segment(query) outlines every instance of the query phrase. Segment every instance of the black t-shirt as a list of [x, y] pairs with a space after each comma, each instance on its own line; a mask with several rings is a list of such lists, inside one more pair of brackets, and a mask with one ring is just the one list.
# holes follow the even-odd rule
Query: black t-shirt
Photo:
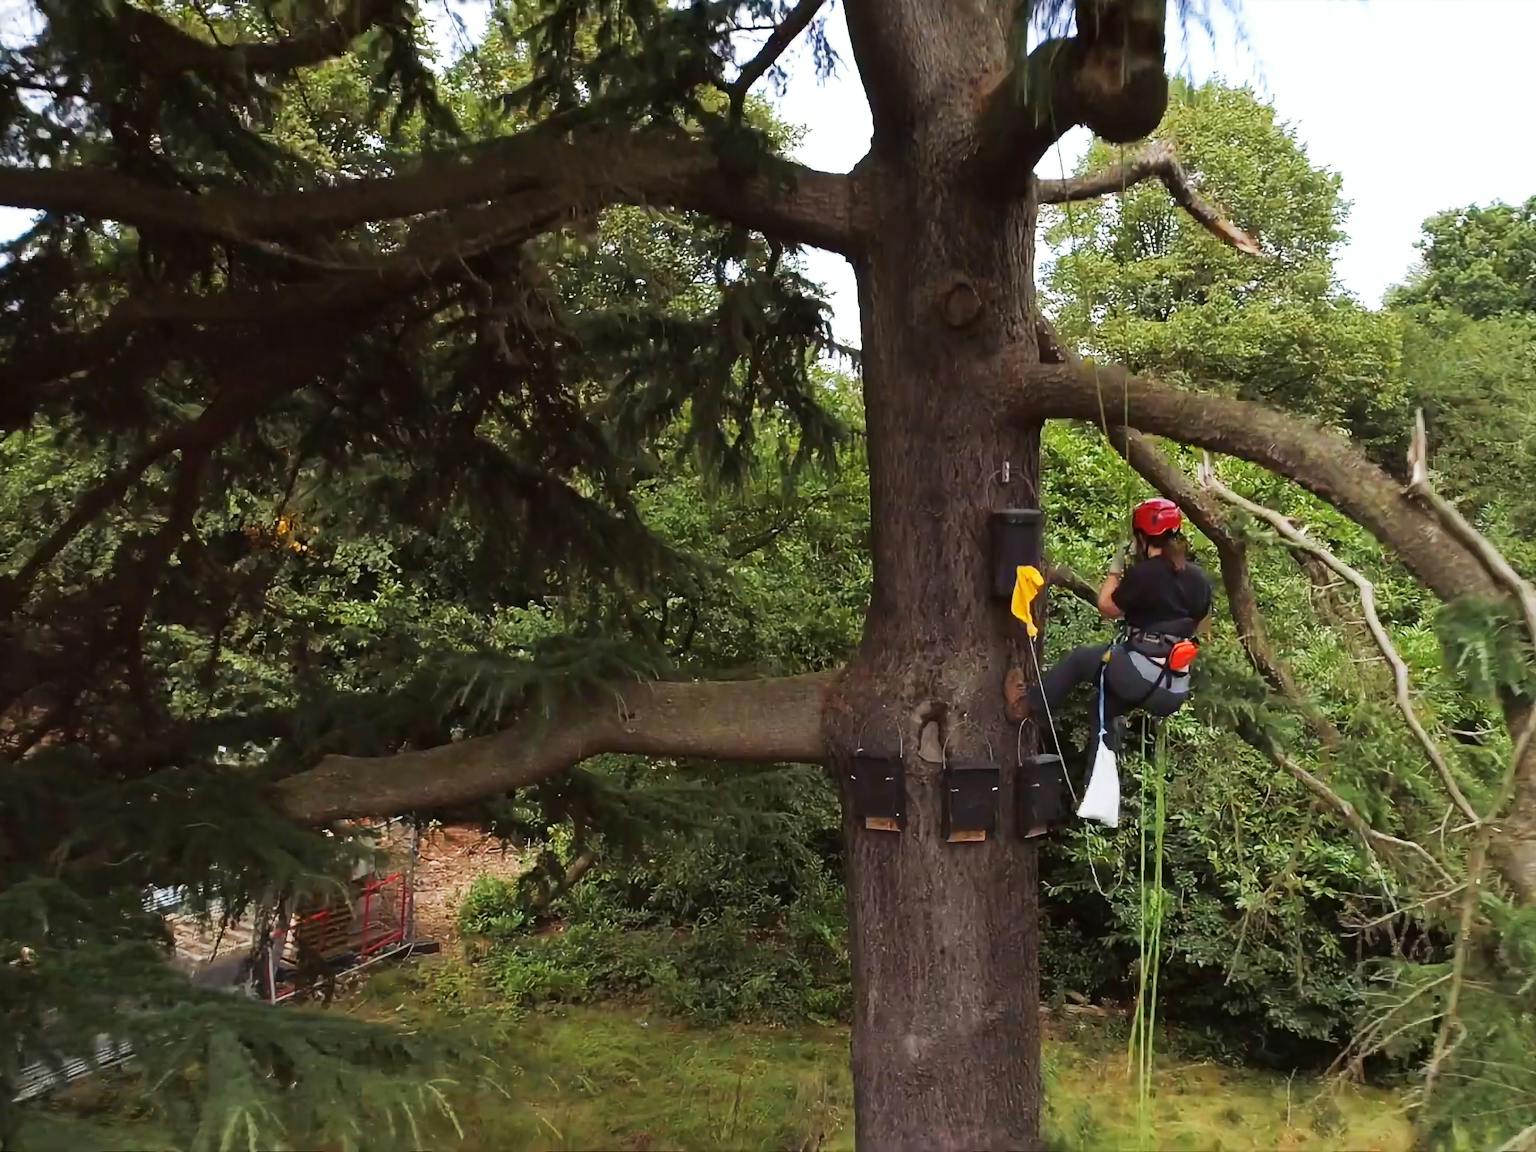
[[1181, 635], [1191, 635], [1195, 625], [1211, 612], [1212, 590], [1209, 578], [1198, 565], [1188, 561], [1181, 571], [1159, 555], [1136, 562], [1129, 568], [1113, 593], [1113, 598], [1130, 627]]

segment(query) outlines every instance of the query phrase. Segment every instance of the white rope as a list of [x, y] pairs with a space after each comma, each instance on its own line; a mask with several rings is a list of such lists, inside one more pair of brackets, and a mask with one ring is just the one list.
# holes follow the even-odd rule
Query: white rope
[[[1073, 801], [1074, 809], [1081, 803], [1072, 784], [1066, 758], [1062, 748], [1048, 701], [1043, 688], [1039, 693], [1053, 745], [1061, 765], [1062, 776]], [[1027, 645], [1034, 665], [1037, 686], [1043, 679], [1036, 643], [1032, 640]], [[1107, 899], [1109, 895], [1103, 888], [1090, 850], [1088, 861], [1095, 888], [1100, 896]], [[1022, 734], [1024, 723], [1020, 722], [1016, 742], [1016, 761], [1022, 761]], [[1099, 739], [1103, 740], [1102, 711], [1102, 696], [1103, 688], [1102, 683], [1098, 688], [1101, 698]]]

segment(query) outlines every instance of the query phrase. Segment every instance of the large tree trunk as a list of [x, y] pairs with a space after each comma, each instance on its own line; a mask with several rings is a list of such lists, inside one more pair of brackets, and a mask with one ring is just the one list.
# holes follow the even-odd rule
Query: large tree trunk
[[[870, 1149], [980, 1149], [1037, 1147], [1040, 1106], [1036, 853], [1009, 818], [1017, 750], [1032, 751], [1033, 731], [1017, 732], [1002, 714], [1001, 684], [1018, 634], [1003, 604], [989, 597], [988, 518], [992, 509], [1036, 506], [1040, 438], [997, 412], [1006, 348], [1034, 347], [1032, 308], [1033, 202], [989, 199], [962, 160], [971, 146], [965, 106], [951, 99], [888, 147], [880, 141], [858, 174], [874, 208], [876, 242], [858, 263], [873, 526], [874, 589], [861, 648], [829, 698], [824, 736], [844, 788], [855, 991], [853, 1066], [858, 1145]], [[992, 762], [1002, 769], [996, 828], [984, 841], [950, 842], [941, 826], [943, 762]], [[900, 832], [867, 829], [853, 810], [849, 761], [860, 748], [868, 755], [902, 755], [906, 782], [906, 827]], [[976, 92], [976, 76], [950, 75], [949, 93]]]

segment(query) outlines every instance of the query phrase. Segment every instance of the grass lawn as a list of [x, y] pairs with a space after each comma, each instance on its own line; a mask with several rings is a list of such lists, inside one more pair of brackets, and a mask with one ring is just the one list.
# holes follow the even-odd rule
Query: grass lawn
[[[435, 1137], [431, 1147], [479, 1152], [620, 1149], [842, 1150], [854, 1147], [846, 1028], [692, 1027], [626, 1004], [514, 1013], [492, 1000], [462, 963], [445, 959], [376, 972], [354, 997], [331, 1008], [418, 1024], [447, 1019], [475, 1037], [480, 1055], [449, 1071], [454, 1083], [448, 1090], [464, 1140]], [[1046, 1040], [1047, 1132], [1051, 1148], [1100, 1152], [1112, 1149], [1266, 1150], [1335, 1149], [1408, 1152], [1412, 1133], [1391, 1092], [1265, 1074], [1179, 1058], [1176, 1041], [1160, 1038], [1158, 1069], [1143, 1142], [1138, 1140], [1137, 1093], [1112, 1021], [1052, 1018]], [[86, 1149], [171, 1147], [154, 1128], [120, 1121], [135, 1098], [131, 1079], [116, 1086], [104, 1079], [73, 1090], [38, 1115], [21, 1147]], [[295, 1132], [291, 1147], [316, 1147]]]
[[[846, 1028], [691, 1027], [632, 1006], [572, 1007], [513, 1016], [484, 1001], [463, 969], [451, 963], [434, 969], [399, 970], [374, 979], [366, 993], [367, 1011], [413, 1016], [441, 1010], [483, 1019], [504, 1037], [479, 1089], [460, 1089], [461, 1120], [470, 1149], [852, 1149], [854, 1140]], [[1145, 1143], [1138, 1142], [1137, 1087], [1127, 1073], [1125, 1049], [1104, 1020], [1053, 1019], [1045, 1046], [1050, 1146], [1061, 1149], [1258, 1150], [1342, 1149], [1405, 1152], [1412, 1144], [1410, 1128], [1392, 1092], [1252, 1072], [1160, 1054]]]

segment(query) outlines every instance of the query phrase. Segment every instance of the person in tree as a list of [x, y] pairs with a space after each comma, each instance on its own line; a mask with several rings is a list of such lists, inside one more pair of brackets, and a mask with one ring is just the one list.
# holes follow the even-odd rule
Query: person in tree
[[[1206, 625], [1212, 605], [1212, 584], [1206, 572], [1189, 559], [1180, 508], [1171, 500], [1156, 497], [1138, 504], [1132, 515], [1133, 543], [1116, 557], [1097, 594], [1097, 608], [1106, 619], [1122, 621], [1122, 634], [1110, 643], [1078, 646], [1043, 674], [1038, 685], [1026, 685], [1022, 669], [1012, 667], [1005, 678], [1004, 692], [1007, 717], [1014, 723], [1061, 707], [1074, 685], [1095, 682], [1104, 671], [1101, 725], [1107, 733], [1114, 731], [1114, 720], [1140, 707], [1158, 715], [1172, 714], [1188, 696], [1187, 670], [1196, 650], [1192, 640]], [[1135, 555], [1127, 569], [1128, 553]]]

